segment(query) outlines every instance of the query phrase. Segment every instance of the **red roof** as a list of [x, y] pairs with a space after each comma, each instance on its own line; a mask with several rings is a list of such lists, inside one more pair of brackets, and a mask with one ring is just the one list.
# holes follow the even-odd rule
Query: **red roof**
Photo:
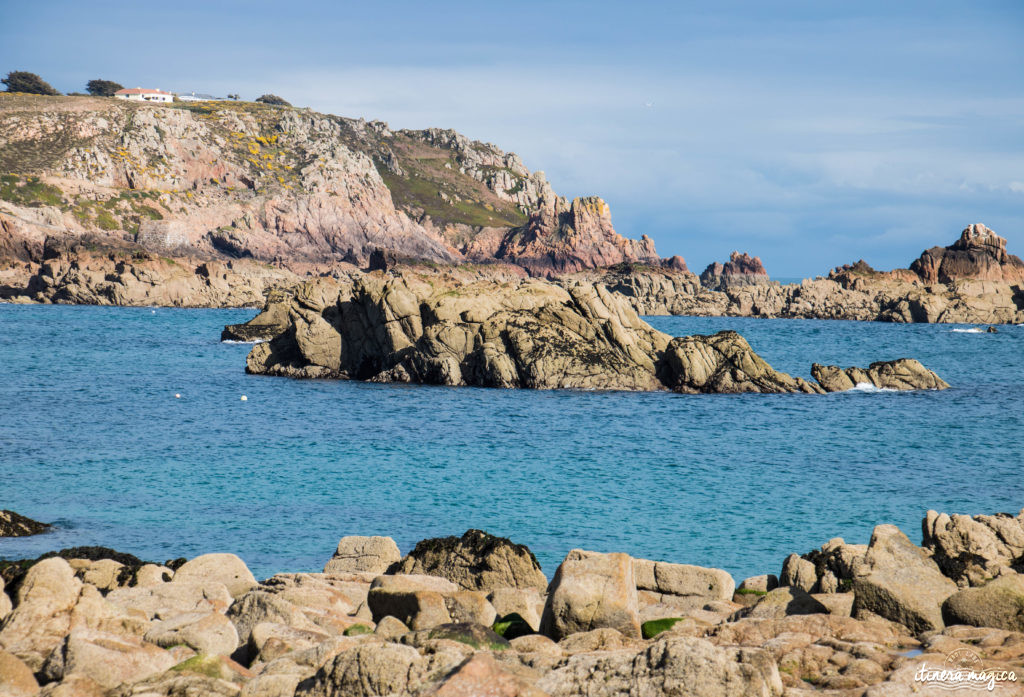
[[170, 95], [171, 93], [162, 91], [157, 89], [129, 88], [119, 90], [115, 93], [116, 95], [147, 94], [157, 94]]

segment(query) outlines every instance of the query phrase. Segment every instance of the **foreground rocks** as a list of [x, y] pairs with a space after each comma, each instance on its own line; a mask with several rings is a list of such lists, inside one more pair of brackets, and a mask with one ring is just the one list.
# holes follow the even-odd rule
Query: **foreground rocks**
[[0, 537], [16, 537], [27, 536], [45, 533], [51, 529], [51, 525], [39, 522], [9, 510], [0, 510]]
[[[837, 538], [805, 556], [787, 556], [779, 577], [767, 574], [737, 583], [723, 570], [572, 549], [545, 588], [535, 576], [540, 571], [527, 547], [472, 529], [462, 536], [423, 541], [401, 560], [391, 538], [343, 537], [326, 573], [284, 573], [256, 583], [238, 556], [206, 554], [135, 585], [126, 577], [104, 590], [80, 577], [83, 560], [49, 557], [32, 564], [16, 589], [12, 612], [0, 624], [0, 694], [69, 696], [218, 695], [225, 697], [499, 695], [524, 697], [650, 695], [878, 697], [930, 693], [914, 676], [924, 667], [941, 667], [948, 656], [970, 654], [985, 668], [1024, 673], [1024, 577], [1004, 566], [996, 579], [961, 589], [943, 573], [930, 548], [916, 546], [894, 526], [879, 525], [867, 545], [850, 545]], [[1021, 683], [1002, 681], [991, 694], [1020, 694]], [[940, 515], [928, 512], [931, 530]]]
[[[669, 390], [685, 393], [797, 392], [816, 393], [853, 388], [849, 378], [839, 379], [839, 368], [821, 369], [827, 381], [816, 385], [774, 370], [735, 332], [722, 332], [713, 336], [669, 337], [644, 323], [623, 298], [600, 285], [577, 283], [558, 285], [536, 279], [478, 280], [448, 275], [405, 272], [394, 276], [377, 273], [357, 276], [346, 282], [321, 279], [297, 287], [292, 295], [270, 302], [253, 324], [266, 327], [270, 316], [289, 319], [272, 340], [256, 345], [247, 358], [247, 372], [301, 378], [331, 378], [495, 387]], [[860, 375], [892, 389], [943, 389], [948, 385], [914, 360], [875, 363]]]

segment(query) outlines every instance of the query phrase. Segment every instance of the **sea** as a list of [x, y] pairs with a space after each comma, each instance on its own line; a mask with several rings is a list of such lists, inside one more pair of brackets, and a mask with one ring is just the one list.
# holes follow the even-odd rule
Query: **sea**
[[260, 579], [279, 572], [321, 571], [342, 535], [388, 535], [406, 552], [422, 539], [481, 529], [531, 547], [549, 579], [569, 549], [578, 548], [726, 569], [737, 579], [779, 571], [787, 554], [808, 552], [835, 537], [866, 544], [875, 524], [895, 523], [916, 543], [921, 541], [921, 521], [927, 510], [972, 514], [1020, 511], [1024, 500], [1024, 327], [1007, 325], [994, 334], [966, 325], [914, 325], [837, 321], [731, 318], [649, 317], [651, 325], [675, 336], [735, 329], [775, 368], [809, 378], [811, 363], [865, 366], [874, 361], [914, 356], [951, 384], [947, 391], [891, 392], [865, 388], [831, 395], [692, 395], [564, 390], [536, 391], [311, 381], [246, 375], [247, 345], [220, 342], [222, 325], [247, 321], [256, 311], [0, 305], [0, 506], [55, 525], [53, 533], [0, 541], [0, 558], [19, 559], [74, 546], [101, 545], [157, 562], [209, 552], [236, 552]]

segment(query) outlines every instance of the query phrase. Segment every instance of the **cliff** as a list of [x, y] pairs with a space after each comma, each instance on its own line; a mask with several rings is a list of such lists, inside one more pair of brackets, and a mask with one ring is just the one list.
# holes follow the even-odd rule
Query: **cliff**
[[400, 257], [437, 263], [490, 262], [522, 263], [531, 273], [542, 275], [638, 259], [657, 259], [651, 240], [629, 241], [614, 232], [607, 205], [598, 199], [565, 200], [554, 193], [542, 172], [530, 172], [516, 155], [447, 130], [393, 131], [385, 124], [253, 103], [136, 104], [112, 99], [76, 97], [58, 98], [3, 93], [0, 99], [0, 257], [9, 271], [0, 283], [27, 283], [22, 265], [40, 263], [46, 238], [72, 242], [87, 238], [98, 244], [136, 248], [165, 257], [220, 261], [248, 259], [305, 272], [324, 272], [344, 263], [364, 268], [375, 249], [389, 250]]

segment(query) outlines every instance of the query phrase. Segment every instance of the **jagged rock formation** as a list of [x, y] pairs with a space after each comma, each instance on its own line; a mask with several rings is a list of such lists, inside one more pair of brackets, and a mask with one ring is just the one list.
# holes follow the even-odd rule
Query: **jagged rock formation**
[[[343, 263], [365, 268], [374, 250], [391, 250], [398, 258], [447, 264], [468, 261], [495, 261], [498, 250], [512, 264], [521, 256], [530, 269], [543, 274], [656, 256], [651, 240], [628, 241], [613, 231], [606, 204], [587, 198], [569, 203], [555, 194], [541, 172], [530, 173], [516, 155], [445, 130], [391, 131], [386, 124], [320, 114], [306, 110], [249, 103], [152, 105], [97, 98], [46, 98], [4, 93], [0, 98], [0, 198], [0, 255], [6, 268], [14, 262], [41, 262], [46, 238], [74, 241], [90, 237], [107, 246], [125, 246], [168, 257], [215, 261], [248, 258], [301, 272], [313, 265], [321, 272]], [[9, 296], [27, 283], [21, 270], [0, 276]]]
[[652, 240], [645, 235], [638, 241], [627, 239], [617, 234], [612, 226], [609, 206], [601, 199], [596, 197], [574, 199], [568, 207], [564, 199], [559, 199], [533, 214], [525, 225], [509, 232], [494, 251], [478, 245], [471, 250], [476, 255], [482, 253], [526, 268], [532, 275], [550, 277], [579, 271], [583, 269], [609, 266], [623, 262], [660, 263]]
[[956, 242], [948, 247], [934, 247], [922, 253], [921, 257], [913, 262], [909, 268], [927, 284], [938, 283], [946, 284], [967, 279], [1015, 283], [1024, 282], [1024, 261], [1006, 251], [1007, 240], [979, 222], [965, 228]]
[[1024, 508], [1015, 516], [1005, 513], [972, 516], [957, 514], [950, 515], [929, 510], [922, 522], [924, 547], [929, 548], [943, 573], [962, 586], [978, 586], [999, 575], [1013, 572], [1024, 573]]
[[[354, 276], [350, 282], [321, 279], [298, 286], [293, 295], [268, 303], [264, 315], [289, 318], [286, 326], [271, 341], [256, 345], [247, 357], [248, 372], [302, 378], [330, 378], [496, 387], [670, 390], [686, 393], [711, 392], [821, 392], [837, 388], [833, 384], [818, 386], [774, 370], [735, 332], [673, 339], [644, 323], [623, 298], [598, 285], [575, 282], [559, 285], [535, 279], [500, 282], [408, 273], [390, 277], [377, 273]], [[943, 388], [947, 385], [927, 369], [908, 370], [906, 360], [873, 365], [869, 371], [880, 376], [900, 376], [885, 383], [897, 389]], [[254, 325], [274, 324], [264, 317], [256, 317]]]
[[701, 284], [706, 288], [714, 290], [722, 290], [731, 287], [761, 284], [769, 282], [769, 277], [759, 257], [751, 257], [747, 254], [733, 251], [730, 256], [730, 260], [724, 264], [717, 262], [710, 264], [700, 275]]

